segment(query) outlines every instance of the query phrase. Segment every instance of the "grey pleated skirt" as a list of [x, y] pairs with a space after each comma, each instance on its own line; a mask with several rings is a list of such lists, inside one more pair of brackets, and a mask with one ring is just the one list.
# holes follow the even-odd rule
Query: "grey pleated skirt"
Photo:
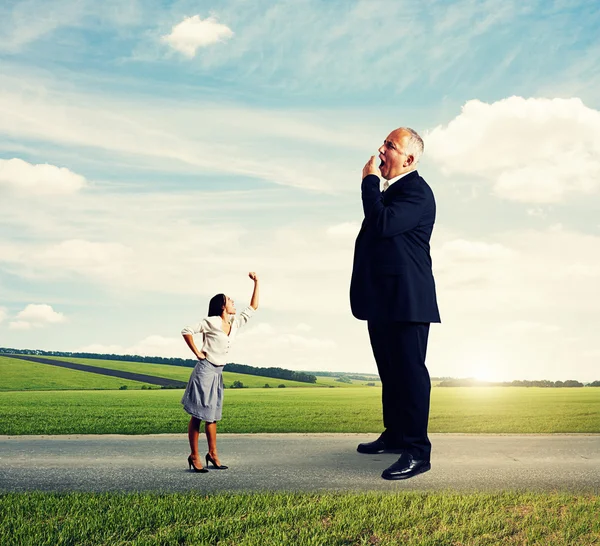
[[223, 367], [214, 365], [206, 359], [198, 361], [191, 375], [181, 402], [185, 411], [192, 416], [207, 422], [211, 422], [220, 420], [222, 416], [223, 386], [223, 380], [222, 373]]

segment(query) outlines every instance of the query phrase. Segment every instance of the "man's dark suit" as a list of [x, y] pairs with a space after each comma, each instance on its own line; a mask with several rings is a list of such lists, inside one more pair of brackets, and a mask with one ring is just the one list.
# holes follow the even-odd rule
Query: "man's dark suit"
[[365, 218], [356, 241], [350, 295], [352, 313], [356, 318], [367, 321], [371, 343], [382, 382], [383, 394], [384, 437], [387, 444], [402, 448], [421, 459], [429, 460], [431, 447], [427, 434], [430, 392], [430, 380], [425, 361], [429, 324], [440, 321], [431, 262], [429, 243], [435, 219], [436, 207], [432, 190], [416, 170], [402, 177], [382, 193], [379, 188], [380, 180], [376, 175], [367, 175], [362, 182], [362, 199]]

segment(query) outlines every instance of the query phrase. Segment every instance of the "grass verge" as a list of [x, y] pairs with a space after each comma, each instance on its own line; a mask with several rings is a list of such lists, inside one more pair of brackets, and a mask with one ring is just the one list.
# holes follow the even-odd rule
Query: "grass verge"
[[196, 493], [178, 494], [104, 494], [82, 493], [57, 494], [33, 493], [0, 495], [0, 543], [7, 546], [94, 544], [131, 545], [209, 544], [228, 545], [383, 545], [441, 546], [526, 545], [585, 546], [600, 543], [600, 501], [598, 495], [513, 493], [476, 493], [470, 494], [405, 492], [394, 494], [371, 493], [357, 494], [322, 494], [278, 493], [201, 495]]
[[143, 382], [95, 374], [83, 371], [75, 370], [0, 356], [0, 391], [27, 391], [50, 390], [116, 390], [125, 386], [129, 389], [156, 388], [160, 387]]
[[[194, 368], [188, 367], [171, 365], [109, 360], [63, 357], [43, 356], [49, 359], [88, 365], [89, 366], [98, 367], [143, 374], [187, 382]], [[330, 383], [310, 384], [297, 381], [223, 371], [224, 384], [229, 387], [236, 381], [241, 381], [245, 387], [254, 388], [262, 388], [266, 383], [275, 388], [282, 384], [288, 387], [300, 387], [300, 388], [329, 386]]]
[[[109, 434], [181, 433], [186, 432], [188, 417], [179, 405], [183, 390], [149, 390], [145, 391], [70, 391], [48, 392], [0, 392], [0, 434]], [[600, 433], [600, 389], [556, 389], [505, 387], [433, 388], [429, 432], [494, 433]], [[297, 388], [293, 389], [228, 389], [225, 394], [223, 418], [219, 425], [220, 432], [239, 433], [266, 432], [381, 432], [381, 390], [376, 388], [336, 389]]]

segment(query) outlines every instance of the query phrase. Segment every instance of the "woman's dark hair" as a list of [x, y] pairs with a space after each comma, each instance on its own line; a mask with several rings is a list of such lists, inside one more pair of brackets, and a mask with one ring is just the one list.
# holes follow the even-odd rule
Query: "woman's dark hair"
[[226, 305], [226, 298], [225, 294], [217, 294], [210, 300], [209, 305], [208, 312], [208, 316], [221, 316], [224, 309]]

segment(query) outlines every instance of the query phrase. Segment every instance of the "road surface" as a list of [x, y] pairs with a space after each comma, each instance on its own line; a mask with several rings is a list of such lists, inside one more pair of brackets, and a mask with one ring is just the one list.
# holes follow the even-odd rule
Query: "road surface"
[[[416, 490], [495, 491], [508, 490], [600, 492], [600, 435], [570, 434], [545, 435], [449, 434], [431, 434], [433, 449], [431, 471], [406, 481], [389, 482], [380, 478], [381, 472], [399, 456], [391, 454], [365, 455], [356, 452], [356, 444], [376, 437], [360, 434], [223, 434], [218, 437], [220, 460], [231, 467], [227, 471], [211, 470], [206, 474], [188, 472], [186, 459], [189, 452], [186, 434], [162, 434], [141, 436], [103, 435], [39, 436], [0, 436], [0, 491], [197, 491], [206, 492], [229, 491], [395, 491]], [[201, 453], [206, 453], [204, 436], [201, 436]]]

